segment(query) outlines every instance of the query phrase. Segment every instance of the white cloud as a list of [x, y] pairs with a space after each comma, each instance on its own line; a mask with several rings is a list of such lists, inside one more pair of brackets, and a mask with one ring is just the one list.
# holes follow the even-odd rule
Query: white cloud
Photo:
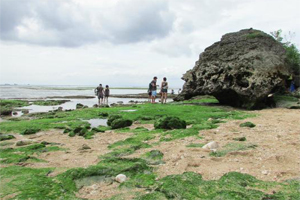
[[181, 77], [187, 70], [192, 68], [200, 53], [207, 47], [220, 40], [221, 36], [229, 32], [233, 32], [252, 27], [268, 33], [275, 30], [282, 29], [284, 34], [288, 34], [288, 31], [295, 32], [294, 42], [300, 46], [299, 0], [180, 0], [48, 0], [0, 0], [0, 83], [61, 84], [73, 84], [96, 85], [100, 82], [116, 86], [145, 86], [155, 76], [161, 78], [166, 76], [171, 84], [177, 87], [182, 85]]

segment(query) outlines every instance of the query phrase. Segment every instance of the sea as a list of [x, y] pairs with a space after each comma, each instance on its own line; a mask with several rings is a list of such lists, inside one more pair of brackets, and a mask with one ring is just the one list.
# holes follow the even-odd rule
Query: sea
[[[97, 86], [83, 86], [49, 85], [0, 85], [0, 99], [22, 99], [32, 101], [40, 99], [45, 100], [69, 100], [69, 101], [60, 105], [56, 106], [44, 106], [32, 105], [20, 108], [20, 110], [25, 109], [29, 111], [29, 113], [46, 112], [58, 109], [58, 107], [62, 107], [64, 111], [65, 110], [76, 109], [76, 104], [80, 103], [86, 106], [91, 107], [99, 102], [95, 95], [94, 90]], [[125, 94], [133, 94], [146, 93], [148, 89], [144, 88], [110, 88], [110, 94], [116, 94], [120, 95]], [[144, 99], [138, 98], [139, 99], [131, 98], [117, 98], [109, 97], [108, 102], [109, 105], [122, 102], [125, 104], [129, 103], [129, 101], [141, 102], [148, 101], [148, 99]], [[93, 96], [93, 98], [63, 98], [68, 96]], [[23, 115], [19, 110], [16, 115], [17, 116]], [[167, 100], [171, 102], [171, 99]]]

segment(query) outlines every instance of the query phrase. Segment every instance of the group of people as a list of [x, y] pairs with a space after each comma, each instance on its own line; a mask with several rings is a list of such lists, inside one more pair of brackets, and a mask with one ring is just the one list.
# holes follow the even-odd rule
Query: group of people
[[99, 105], [107, 103], [105, 104], [108, 104], [108, 98], [110, 94], [109, 86], [107, 84], [104, 89], [102, 86], [102, 84], [98, 84], [100, 85], [94, 90], [95, 94], [98, 98], [98, 103]]
[[[110, 94], [109, 86], [107, 84], [104, 89], [101, 83], [95, 90], [94, 89], [95, 94], [98, 98], [98, 104], [100, 105], [104, 104], [108, 104], [108, 98]], [[149, 101], [152, 103], [155, 103], [156, 98], [157, 94], [157, 87], [159, 87], [159, 85], [157, 83], [157, 77], [155, 76], [149, 85], [148, 93], [149, 97]], [[162, 82], [161, 83], [161, 88], [160, 92], [161, 96], [161, 102], [162, 104], [167, 102], [168, 84], [167, 79], [168, 78], [164, 77]]]
[[[155, 76], [151, 82], [150, 81], [148, 92], [149, 97], [149, 101], [152, 103], [155, 103], [156, 98], [157, 94], [157, 87], [160, 85], [157, 85], [157, 77]], [[164, 77], [162, 82], [161, 83], [161, 88], [160, 92], [161, 96], [161, 104], [166, 103], [167, 100], [168, 86], [167, 78], [165, 77]]]

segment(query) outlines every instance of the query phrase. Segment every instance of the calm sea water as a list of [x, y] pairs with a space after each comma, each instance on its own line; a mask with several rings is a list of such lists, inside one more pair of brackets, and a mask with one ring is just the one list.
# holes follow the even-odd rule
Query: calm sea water
[[[0, 85], [0, 99], [33, 99], [31, 100], [38, 99], [47, 99], [47, 97], [51, 97], [56, 96], [60, 97], [69, 96], [94, 96], [94, 98], [86, 99], [74, 99], [62, 98], [70, 101], [58, 106], [41, 106], [33, 105], [21, 108], [24, 109], [28, 109], [30, 113], [39, 112], [46, 112], [57, 109], [59, 107], [63, 107], [64, 110], [69, 109], [75, 109], [78, 102], [89, 107], [91, 107], [99, 101], [95, 96], [94, 91], [94, 87], [92, 86], [47, 86], [29, 86], [7, 85]], [[130, 94], [147, 93], [146, 89], [110, 89], [110, 94]], [[120, 101], [127, 104], [130, 100], [139, 101], [147, 101], [147, 99], [122, 98], [111, 98], [110, 96], [108, 104], [116, 103]]]

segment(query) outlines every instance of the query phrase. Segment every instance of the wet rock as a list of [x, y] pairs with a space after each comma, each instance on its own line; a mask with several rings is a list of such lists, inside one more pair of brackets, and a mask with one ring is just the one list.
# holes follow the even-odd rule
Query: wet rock
[[98, 108], [99, 107], [98, 104], [94, 104], [93, 107], [94, 108]]
[[8, 140], [16, 138], [12, 135], [8, 135], [0, 133], [0, 141]]
[[195, 64], [194, 68], [186, 72], [182, 78], [185, 82], [182, 92], [173, 100], [178, 101], [188, 99], [198, 95], [213, 95], [222, 104], [249, 109], [255, 109], [267, 107], [267, 99], [269, 94], [277, 91], [284, 87], [285, 81], [290, 74], [290, 69], [286, 61], [286, 53], [282, 44], [278, 42], [271, 36], [259, 30], [255, 30], [251, 28], [232, 33], [225, 34], [220, 41], [215, 43], [207, 48], [200, 55], [199, 59]]
[[120, 115], [113, 115], [109, 116], [107, 123], [108, 126], [112, 126], [111, 125], [114, 120], [122, 118], [122, 116]]
[[17, 115], [19, 114], [15, 111], [11, 114], [16, 115]]
[[29, 112], [29, 110], [22, 110], [23, 115], [24, 114], [28, 114]]
[[121, 101], [117, 101], [118, 104], [123, 104], [125, 102]]
[[23, 135], [27, 135], [34, 134], [40, 131], [40, 129], [32, 128], [28, 128], [30, 129], [26, 129], [19, 134]]
[[26, 139], [27, 140], [23, 140], [17, 141], [15, 145], [18, 146], [23, 146], [28, 145], [34, 143], [34, 140], [30, 140]]
[[120, 183], [125, 182], [127, 178], [126, 175], [122, 174], [120, 174], [116, 176], [115, 179], [116, 181]]
[[76, 109], [81, 109], [85, 106], [83, 104], [79, 103], [77, 104], [76, 105]]
[[133, 121], [128, 119], [119, 118], [119, 119], [114, 120], [111, 124], [112, 129], [115, 129], [127, 127], [132, 125]]
[[202, 147], [204, 149], [215, 150], [219, 148], [219, 146], [217, 142], [213, 141], [211, 142], [210, 142]]
[[100, 112], [98, 115], [102, 117], [108, 117], [110, 115], [106, 112]]

